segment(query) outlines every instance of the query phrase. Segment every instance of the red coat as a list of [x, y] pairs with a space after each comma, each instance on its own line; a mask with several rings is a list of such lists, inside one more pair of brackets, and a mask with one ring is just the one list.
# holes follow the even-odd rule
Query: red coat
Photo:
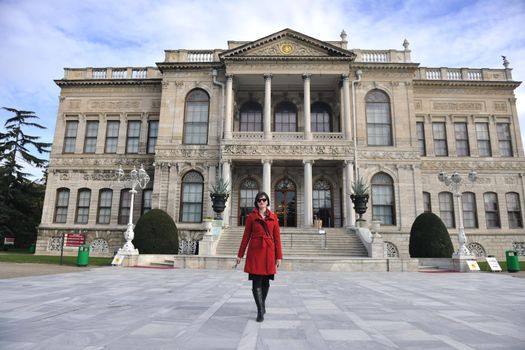
[[256, 208], [247, 217], [244, 233], [237, 256], [243, 258], [247, 245], [248, 247], [244, 271], [248, 273], [260, 275], [271, 275], [276, 273], [276, 259], [282, 259], [282, 254], [279, 223], [277, 216], [268, 209], [267, 210], [268, 215], [265, 220], [270, 236], [267, 235], [262, 225], [258, 220], [263, 220], [263, 217], [259, 214]]

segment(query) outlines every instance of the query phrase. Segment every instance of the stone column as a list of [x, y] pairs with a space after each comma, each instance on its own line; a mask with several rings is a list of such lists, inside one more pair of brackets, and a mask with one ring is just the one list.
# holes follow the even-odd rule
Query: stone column
[[353, 171], [353, 162], [346, 159], [344, 170], [345, 179], [344, 190], [344, 198], [346, 211], [345, 216], [345, 226], [347, 227], [351, 226], [355, 226], [355, 213], [353, 209], [353, 204], [350, 197], [352, 193]]
[[344, 118], [344, 95], [342, 83], [339, 87], [340, 103], [340, 127], [339, 132], [343, 132], [345, 129], [346, 122]]
[[[351, 123], [350, 116], [350, 82], [348, 74], [342, 74], [343, 84], [343, 94], [344, 116], [343, 115], [344, 121], [343, 123], [344, 127], [344, 134], [346, 140], [352, 140], [351, 127], [350, 128]], [[355, 129], [353, 132], [356, 133]]]
[[263, 159], [262, 161], [263, 167], [263, 188], [262, 190], [267, 193], [270, 198], [270, 202], [272, 202], [271, 183], [271, 168], [272, 160], [267, 159]]
[[311, 74], [303, 74], [304, 90], [304, 136], [305, 140], [312, 140], [311, 125], [311, 115], [310, 86]]
[[232, 198], [233, 192], [232, 194], [231, 173], [230, 160], [226, 160], [222, 162], [222, 177], [225, 183], [229, 183], [231, 185], [229, 186], [230, 192], [230, 196], [226, 202], [226, 206], [225, 209], [223, 213], [223, 222], [225, 227], [229, 226], [230, 219], [229, 217], [230, 213], [230, 209]]
[[226, 74], [226, 104], [225, 109], [224, 132], [224, 140], [232, 140], [232, 131], [233, 109], [233, 76], [230, 74]]
[[312, 164], [315, 162], [312, 160], [303, 160], [304, 168], [304, 223], [305, 227], [311, 227], [313, 224], [313, 197], [312, 192], [313, 188], [312, 177]]
[[265, 89], [264, 112], [263, 126], [264, 134], [264, 139], [272, 139], [271, 124], [271, 86], [272, 74], [264, 74], [265, 82]]

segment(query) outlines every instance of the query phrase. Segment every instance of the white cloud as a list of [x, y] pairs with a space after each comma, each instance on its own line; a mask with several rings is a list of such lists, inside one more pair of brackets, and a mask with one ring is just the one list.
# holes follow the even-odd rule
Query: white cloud
[[[64, 67], [110, 66], [153, 66], [164, 58], [164, 49], [193, 48], [226, 48], [226, 40], [254, 40], [287, 27], [322, 40], [338, 40], [340, 31], [346, 29], [350, 47], [375, 49], [400, 48], [405, 37], [409, 40], [413, 60], [425, 66], [473, 67], [501, 68], [501, 55], [506, 55], [512, 66], [514, 80], [523, 80], [525, 76], [525, 32], [521, 30], [525, 17], [525, 2], [518, 0], [486, 0], [472, 1], [438, 0], [427, 1], [411, 0], [404, 1], [284, 0], [251, 1], [239, 0], [170, 1], [138, 0], [116, 1], [94, 0], [75, 1], [59, 0], [2, 0], [0, 4], [0, 37], [2, 44], [0, 55], [0, 105], [34, 110], [50, 129], [42, 134], [45, 141], [51, 141], [56, 117], [59, 90], [52, 81], [62, 77]], [[517, 91], [519, 113], [523, 136], [525, 137], [525, 87], [519, 87]]]

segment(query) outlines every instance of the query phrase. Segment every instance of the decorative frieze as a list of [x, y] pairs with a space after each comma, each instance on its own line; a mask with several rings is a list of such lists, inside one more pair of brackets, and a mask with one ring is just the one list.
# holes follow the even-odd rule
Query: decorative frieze
[[505, 102], [494, 102], [494, 110], [498, 112], [507, 112], [507, 103]]
[[121, 111], [138, 110], [140, 107], [140, 100], [88, 100], [88, 109], [92, 110], [113, 111]]
[[450, 160], [448, 161], [426, 161], [422, 162], [421, 167], [422, 170], [426, 170], [439, 171], [469, 170], [475, 169], [476, 170], [495, 170], [518, 171], [523, 171], [525, 168], [525, 163], [516, 161], [515, 162], [509, 161], [504, 161], [500, 162], [494, 161], [486, 161], [480, 160], [467, 162], [467, 161]]
[[442, 101], [436, 102], [438, 101], [433, 101], [432, 105], [432, 109], [436, 111], [473, 111], [478, 112], [485, 111], [485, 107], [483, 102], [463, 101], [465, 102]]
[[142, 164], [147, 165], [151, 165], [153, 162], [153, 156], [148, 157], [132, 158], [125, 158], [123, 157], [98, 159], [94, 158], [54, 158], [50, 161], [53, 167], [64, 167], [73, 168], [77, 167], [81, 168], [92, 167], [109, 167], [113, 168], [119, 165], [128, 166], [139, 166]]

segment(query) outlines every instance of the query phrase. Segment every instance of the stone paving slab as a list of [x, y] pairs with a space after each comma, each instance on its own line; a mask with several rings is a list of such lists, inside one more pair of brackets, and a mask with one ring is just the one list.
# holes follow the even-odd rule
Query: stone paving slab
[[105, 267], [86, 271], [0, 280], [0, 349], [76, 349], [91, 350], [114, 349], [339, 349], [454, 349], [462, 350], [495, 349], [525, 349], [525, 279], [502, 274], [478, 273], [361, 273], [339, 272], [279, 272], [272, 284], [267, 302], [267, 314], [263, 323], [255, 322], [255, 308], [246, 274], [237, 270], [175, 270]]

